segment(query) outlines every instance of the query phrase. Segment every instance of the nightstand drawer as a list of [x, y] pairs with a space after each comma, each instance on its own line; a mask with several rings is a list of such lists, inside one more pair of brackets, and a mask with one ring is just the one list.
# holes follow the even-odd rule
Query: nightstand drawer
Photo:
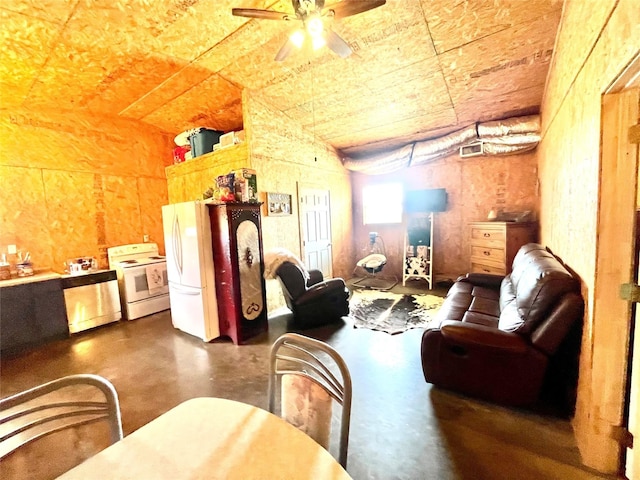
[[524, 244], [535, 241], [536, 226], [534, 222], [501, 222], [474, 222], [470, 224], [470, 248], [469, 248], [471, 268], [473, 272], [503, 274], [510, 273], [513, 260], [519, 248]]
[[471, 273], [482, 273], [502, 275], [506, 274], [505, 267], [499, 267], [494, 265], [490, 265], [477, 263], [472, 261], [471, 264]]
[[471, 250], [471, 254], [472, 260], [480, 261], [482, 263], [488, 262], [491, 263], [498, 263], [502, 265], [505, 263], [505, 250], [502, 248], [493, 248], [488, 246], [484, 246], [472, 245]]
[[471, 244], [490, 247], [500, 247], [505, 245], [505, 233], [504, 228], [491, 228], [473, 227], [471, 230]]

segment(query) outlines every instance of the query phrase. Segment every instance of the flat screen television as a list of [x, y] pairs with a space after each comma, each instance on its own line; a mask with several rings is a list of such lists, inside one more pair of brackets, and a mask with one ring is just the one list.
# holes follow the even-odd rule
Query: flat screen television
[[441, 212], [446, 211], [447, 203], [447, 194], [446, 189], [442, 188], [437, 189], [411, 190], [405, 191], [403, 206], [406, 213], [420, 213]]

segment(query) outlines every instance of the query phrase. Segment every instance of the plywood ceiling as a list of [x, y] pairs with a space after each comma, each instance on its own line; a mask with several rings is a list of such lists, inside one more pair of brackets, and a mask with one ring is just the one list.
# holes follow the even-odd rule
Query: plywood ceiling
[[544, 85], [562, 8], [562, 0], [387, 0], [386, 6], [337, 21], [332, 28], [350, 43], [355, 53], [343, 60], [327, 49], [309, 55], [298, 51], [281, 64], [272, 60], [293, 27], [289, 22], [250, 19], [231, 16], [232, 7], [263, 8], [293, 12], [290, 0], [3, 0], [0, 6], [0, 98], [1, 108], [26, 107], [33, 109], [78, 110], [137, 119], [174, 134], [198, 125], [228, 131], [242, 128], [241, 91], [245, 88], [260, 91], [264, 100], [346, 154], [354, 156], [401, 146], [412, 141], [436, 137], [473, 123], [537, 112], [541, 103]]

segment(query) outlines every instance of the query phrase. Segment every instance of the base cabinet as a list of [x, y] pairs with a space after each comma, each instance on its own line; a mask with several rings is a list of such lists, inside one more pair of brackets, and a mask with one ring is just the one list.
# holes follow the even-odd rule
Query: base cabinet
[[0, 288], [0, 349], [3, 354], [10, 354], [54, 340], [69, 337], [69, 329], [61, 280], [58, 278], [49, 280], [28, 283]]
[[220, 336], [229, 336], [235, 344], [242, 344], [252, 337], [268, 330], [265, 283], [264, 278], [263, 250], [261, 230], [260, 205], [245, 203], [209, 204], [212, 238], [213, 256], [220, 331]]
[[510, 273], [514, 257], [521, 246], [528, 243], [536, 241], [537, 229], [535, 222], [475, 222], [470, 224], [471, 261], [470, 272], [504, 275]]

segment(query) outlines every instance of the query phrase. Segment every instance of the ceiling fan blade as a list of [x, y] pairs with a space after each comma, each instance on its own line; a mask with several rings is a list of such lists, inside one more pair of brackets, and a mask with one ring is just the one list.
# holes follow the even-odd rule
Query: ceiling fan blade
[[338, 19], [362, 13], [381, 6], [385, 4], [387, 0], [343, 0], [342, 2], [336, 3], [325, 7], [323, 10], [333, 12], [334, 19]]
[[283, 61], [289, 56], [294, 49], [295, 45], [291, 39], [289, 38], [280, 49], [277, 54], [275, 58], [275, 61], [279, 61], [277, 62]]
[[352, 52], [352, 50], [345, 40], [333, 31], [329, 30], [326, 36], [327, 47], [329, 48], [337, 54], [342, 58], [348, 57]]
[[237, 16], [252, 18], [274, 20], [288, 20], [291, 14], [269, 10], [256, 9], [242, 8], [232, 8], [232, 15]]

